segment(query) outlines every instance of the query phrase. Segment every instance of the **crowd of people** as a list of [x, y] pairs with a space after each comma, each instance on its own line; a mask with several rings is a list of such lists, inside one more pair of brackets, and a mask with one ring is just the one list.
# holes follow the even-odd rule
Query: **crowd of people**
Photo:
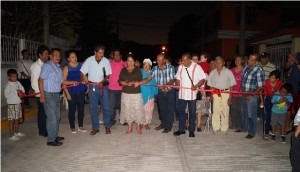
[[[163, 53], [158, 54], [156, 58], [157, 66], [148, 58], [140, 62], [132, 53], [126, 56], [126, 62], [122, 60], [122, 52], [117, 49], [113, 50], [110, 58], [105, 58], [105, 45], [95, 45], [94, 54], [81, 63], [77, 62], [77, 55], [75, 51], [69, 51], [66, 57], [68, 61], [67, 65], [61, 68], [60, 64], [62, 54], [61, 50], [56, 48], [50, 49], [44, 45], [38, 48], [38, 60], [34, 62], [30, 61], [27, 49], [22, 51], [23, 58], [19, 61], [18, 70], [10, 69], [7, 73], [9, 81], [5, 87], [5, 95], [8, 105], [8, 115], [10, 135], [10, 140], [17, 140], [26, 134], [19, 132], [18, 120], [21, 115], [20, 106], [21, 100], [17, 93], [23, 92], [30, 93], [25, 89], [32, 88], [36, 94], [38, 109], [37, 119], [39, 135], [47, 137], [47, 146], [59, 146], [63, 144], [64, 137], [59, 137], [60, 109], [60, 95], [63, 87], [68, 102], [69, 110], [68, 115], [71, 133], [82, 132], [88, 132], [84, 127], [84, 101], [87, 93], [89, 97], [89, 107], [92, 125], [91, 135], [96, 135], [99, 131], [99, 109], [103, 111], [103, 118], [106, 134], [112, 134], [111, 127], [116, 124], [116, 108], [120, 111], [120, 124], [127, 124], [126, 134], [132, 133], [134, 124], [138, 135], [142, 135], [142, 128], [149, 130], [156, 100], [161, 124], [154, 129], [163, 131], [161, 133], [168, 133], [172, 130], [174, 119], [179, 121], [179, 129], [172, 134], [178, 136], [189, 132], [189, 137], [195, 137], [195, 131], [201, 132], [201, 117], [210, 114], [213, 134], [228, 134], [229, 129], [233, 129], [237, 132], [244, 132], [248, 134], [244, 137], [250, 139], [256, 136], [258, 118], [262, 117], [264, 122], [263, 129], [263, 139], [276, 142], [276, 126], [280, 126], [280, 136], [282, 144], [286, 142], [285, 136], [292, 128], [292, 120], [299, 108], [300, 54], [290, 54], [285, 65], [288, 80], [284, 81], [280, 79], [280, 73], [269, 60], [269, 54], [265, 52], [260, 54], [254, 53], [244, 57], [238, 55], [234, 57], [234, 67], [221, 56], [210, 59], [207, 53], [197, 54], [184, 53], [177, 61], [177, 65], [173, 66], [167, 56]], [[263, 113], [259, 116], [260, 106], [264, 107]], [[24, 99], [25, 106], [30, 106], [27, 99]], [[76, 111], [78, 124], [76, 129], [75, 121]], [[17, 79], [19, 73], [21, 77], [21, 84]]]

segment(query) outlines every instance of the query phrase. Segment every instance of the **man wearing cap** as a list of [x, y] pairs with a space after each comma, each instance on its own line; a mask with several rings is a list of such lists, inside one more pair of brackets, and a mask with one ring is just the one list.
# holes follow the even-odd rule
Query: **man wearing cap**
[[275, 65], [270, 62], [269, 61], [269, 54], [266, 52], [262, 52], [260, 55], [261, 60], [260, 64], [264, 71], [265, 79], [265, 80], [269, 79], [269, 75], [272, 71], [276, 70], [276, 69]]
[[[221, 93], [221, 96], [214, 94], [211, 97], [213, 104], [212, 126], [214, 131], [214, 133], [221, 132], [227, 135], [227, 131], [229, 127], [229, 106], [230, 106], [232, 102], [231, 95], [230, 93]], [[224, 66], [225, 63], [223, 58], [219, 56], [217, 56], [215, 62], [216, 60], [216, 69], [212, 70], [209, 75], [207, 84], [212, 88], [210, 89], [216, 89], [220, 91], [231, 91], [233, 86], [237, 83], [236, 82], [231, 70], [225, 67]]]
[[112, 55], [110, 63], [112, 73], [109, 78], [108, 92], [109, 96], [109, 103], [111, 112], [111, 116], [110, 121], [111, 125], [115, 125], [116, 121], [116, 108], [120, 109], [121, 101], [122, 86], [120, 86], [118, 82], [121, 70], [123, 69], [121, 68], [127, 67], [127, 63], [123, 61], [122, 60], [122, 56], [120, 50], [115, 49], [115, 50], [112, 51]]

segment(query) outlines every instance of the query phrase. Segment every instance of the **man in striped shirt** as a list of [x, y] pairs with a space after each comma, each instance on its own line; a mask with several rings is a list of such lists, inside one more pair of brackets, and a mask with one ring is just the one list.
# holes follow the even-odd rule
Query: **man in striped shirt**
[[269, 79], [269, 76], [272, 71], [276, 70], [276, 69], [275, 65], [270, 62], [269, 61], [269, 54], [266, 52], [262, 52], [260, 55], [261, 60], [260, 64], [264, 71], [265, 80]]
[[264, 72], [260, 65], [259, 66], [258, 62], [259, 54], [255, 53], [249, 55], [249, 57], [247, 66], [244, 68], [243, 73], [242, 80], [241, 91], [246, 92], [250, 92], [250, 94], [245, 94], [243, 95], [242, 102], [242, 107], [241, 122], [240, 131], [244, 132], [248, 131], [248, 136], [247, 134], [246, 138], [250, 139], [254, 137], [256, 133], [257, 115], [257, 102], [259, 97], [260, 96], [254, 93], [260, 93], [263, 88], [264, 84]]

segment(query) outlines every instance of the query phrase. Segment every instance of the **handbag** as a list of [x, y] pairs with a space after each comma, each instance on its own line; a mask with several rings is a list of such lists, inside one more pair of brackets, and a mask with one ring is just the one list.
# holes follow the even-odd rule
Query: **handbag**
[[[196, 100], [202, 100], [202, 95], [200, 91], [198, 91], [196, 95]], [[185, 68], [189, 78], [191, 82], [192, 86], [194, 86], [193, 82], [191, 78], [187, 69], [188, 68]]]

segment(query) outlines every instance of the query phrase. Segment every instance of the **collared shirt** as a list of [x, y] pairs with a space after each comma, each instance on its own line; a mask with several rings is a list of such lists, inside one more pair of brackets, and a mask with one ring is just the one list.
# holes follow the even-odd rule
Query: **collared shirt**
[[300, 122], [300, 108], [299, 108], [294, 120], [294, 125], [297, 126]]
[[32, 60], [28, 59], [30, 60], [26, 60], [20, 59], [17, 63], [17, 67], [18, 71], [20, 74], [19, 76], [21, 77], [21, 72], [24, 72], [27, 76], [31, 76], [30, 69], [31, 65], [33, 64]]
[[[195, 85], [201, 80], [206, 78], [206, 76], [200, 65], [199, 65], [195, 63], [193, 61], [189, 67], [186, 67], [182, 65], [180, 65], [176, 74], [176, 79], [180, 81], [180, 87], [184, 87], [191, 88], [194, 84]], [[190, 89], [179, 89], [179, 99], [188, 100], [195, 100], [196, 98], [197, 90], [193, 91]], [[191, 80], [193, 81], [193, 85], [192, 84]], [[190, 79], [189, 77], [190, 75]]]
[[161, 85], [165, 85], [166, 84], [170, 81], [174, 79], [175, 79], [175, 73], [174, 66], [169, 64], [165, 64], [163, 70], [160, 69], [159, 66], [154, 66], [152, 72], [152, 77], [156, 80], [157, 84]]
[[[276, 70], [276, 69], [275, 65], [270, 62], [269, 62], [263, 67], [262, 67], [264, 71], [265, 80], [269, 79], [269, 76], [272, 71]], [[260, 64], [261, 66], [261, 63]]]
[[61, 84], [64, 80], [62, 73], [62, 71], [59, 64], [57, 64], [53, 63], [51, 60], [42, 65], [40, 76], [40, 78], [44, 79], [44, 87], [44, 91], [54, 93], [60, 92], [61, 90]]
[[[30, 68], [31, 74], [31, 86], [35, 92], [36, 93], [40, 92], [38, 84], [38, 80], [40, 75], [41, 70], [41, 66], [44, 64], [40, 59], [40, 58], [32, 64]], [[36, 96], [36, 97], [40, 97], [40, 94], [39, 94], [37, 95]]]
[[256, 90], [259, 87], [263, 87], [264, 85], [264, 72], [260, 65], [257, 64], [250, 68], [247, 66], [243, 69], [242, 82], [241, 90], [244, 91], [248, 92], [252, 92]]
[[219, 75], [217, 69], [213, 69], [210, 73], [208, 77], [208, 83], [207, 81], [208, 86], [213, 87], [217, 89], [229, 89], [236, 84], [236, 82], [231, 70], [226, 68], [227, 67], [223, 67]]
[[88, 80], [92, 82], [100, 82], [104, 79], [103, 68], [105, 69], [106, 75], [108, 75], [112, 74], [110, 63], [108, 59], [104, 57], [101, 59], [99, 63], [96, 60], [95, 56], [90, 56], [90, 57], [86, 59], [86, 60], [83, 64], [80, 70], [84, 75], [88, 74]]
[[122, 86], [120, 86], [118, 81], [119, 79], [120, 73], [122, 69], [122, 68], [127, 67], [127, 63], [121, 60], [120, 62], [116, 62], [114, 60], [110, 61], [110, 62], [112, 73], [109, 78], [109, 82], [108, 89], [113, 90], [122, 90]]
[[6, 100], [7, 100], [7, 104], [20, 104], [21, 102], [21, 100], [17, 93], [17, 90], [22, 90], [24, 93], [24, 88], [19, 81], [13, 82], [9, 81], [5, 86], [4, 92]]

